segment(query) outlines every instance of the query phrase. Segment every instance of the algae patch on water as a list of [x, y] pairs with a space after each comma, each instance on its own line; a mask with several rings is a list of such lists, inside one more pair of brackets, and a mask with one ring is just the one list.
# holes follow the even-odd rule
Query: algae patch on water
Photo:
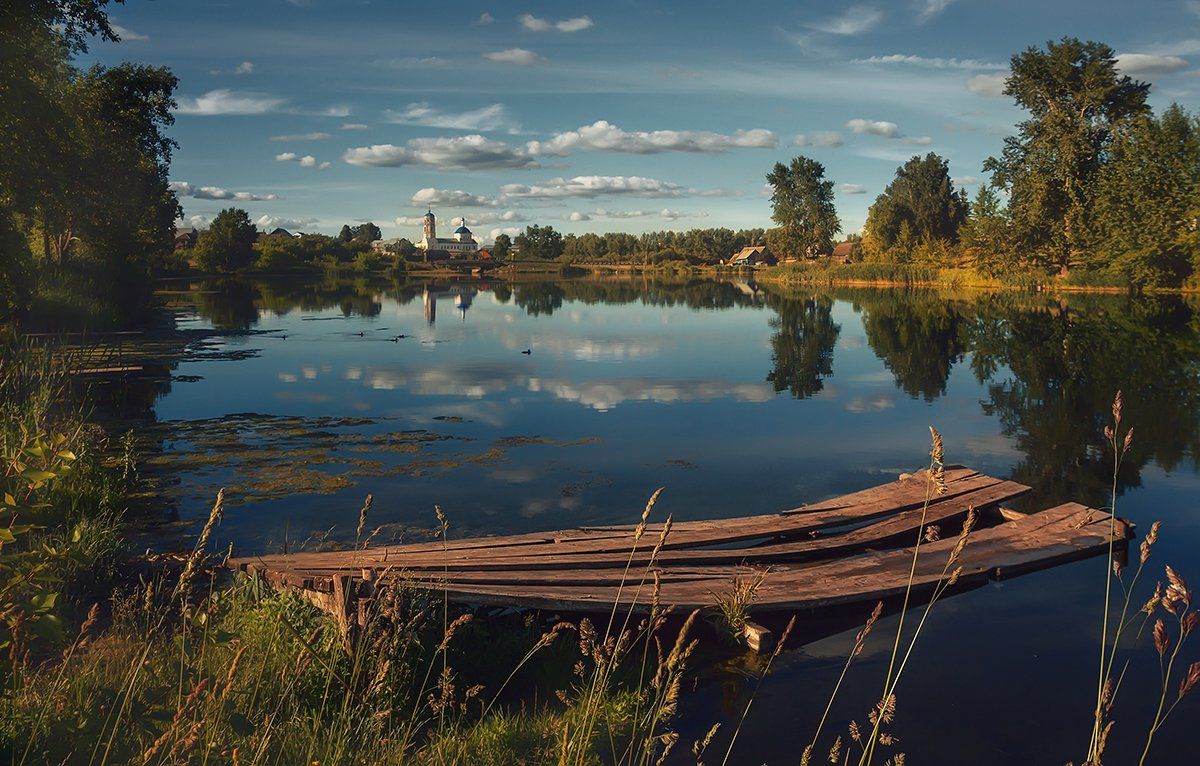
[[225, 487], [227, 496], [248, 503], [270, 501], [298, 495], [329, 495], [357, 486], [361, 479], [404, 476], [414, 478], [434, 476], [467, 467], [505, 462], [511, 449], [543, 445], [556, 448], [591, 443], [592, 437], [568, 442], [541, 436], [504, 436], [488, 445], [463, 449], [479, 440], [471, 437], [448, 435], [424, 429], [397, 429], [395, 419], [359, 417], [311, 417], [239, 413], [218, 418], [154, 423], [143, 435], [157, 443], [147, 461], [148, 469], [174, 481], [173, 492], [180, 499], [201, 500], [212, 496], [215, 487]]

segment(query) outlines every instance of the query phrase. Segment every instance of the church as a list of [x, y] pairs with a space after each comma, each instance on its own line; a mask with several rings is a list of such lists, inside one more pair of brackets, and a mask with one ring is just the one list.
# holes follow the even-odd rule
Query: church
[[429, 209], [423, 218], [424, 224], [424, 236], [415, 246], [427, 254], [438, 252], [446, 252], [452, 257], [473, 257], [478, 251], [480, 246], [467, 227], [465, 218], [450, 238], [438, 238], [436, 231], [436, 217]]

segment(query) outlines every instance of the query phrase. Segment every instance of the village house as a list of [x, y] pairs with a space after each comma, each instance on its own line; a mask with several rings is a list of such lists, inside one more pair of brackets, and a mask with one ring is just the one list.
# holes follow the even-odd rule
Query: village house
[[176, 229], [174, 241], [174, 250], [189, 250], [194, 247], [198, 238], [198, 231], [193, 227], [184, 227]]
[[727, 265], [734, 266], [751, 266], [774, 265], [776, 261], [775, 257], [769, 253], [765, 245], [754, 245], [744, 247], [727, 260]]

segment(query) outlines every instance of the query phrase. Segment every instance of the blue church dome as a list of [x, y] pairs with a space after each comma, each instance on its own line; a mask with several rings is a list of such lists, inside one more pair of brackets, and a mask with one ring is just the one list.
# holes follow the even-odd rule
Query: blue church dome
[[471, 231], [464, 225], [457, 228], [454, 232], [456, 234], [471, 234]]

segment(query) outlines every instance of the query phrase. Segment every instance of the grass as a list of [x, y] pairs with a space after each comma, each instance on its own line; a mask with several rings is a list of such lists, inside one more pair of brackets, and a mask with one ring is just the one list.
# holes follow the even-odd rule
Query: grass
[[[379, 585], [364, 624], [347, 631], [296, 595], [274, 590], [252, 576], [227, 581], [211, 552], [223, 548], [224, 493], [219, 493], [191, 551], [174, 565], [148, 567], [123, 540], [126, 499], [139, 488], [137, 458], [132, 438], [110, 439], [89, 423], [85, 403], [74, 399], [59, 360], [27, 348], [12, 348], [0, 357], [4, 484], [0, 552], [0, 756], [12, 763], [385, 764], [531, 764], [648, 766], [683, 757], [686, 748], [673, 726], [706, 618], [739, 637], [769, 570], [738, 579], [709, 608], [682, 615], [663, 604], [655, 562], [671, 536], [672, 518], [651, 524], [662, 489], [651, 495], [633, 532], [617, 600], [602, 619], [540, 623], [530, 615], [481, 616], [452, 606], [444, 594]], [[1151, 763], [1155, 736], [1200, 682], [1200, 661], [1183, 668], [1184, 645], [1200, 622], [1187, 582], [1171, 567], [1147, 602], [1135, 594], [1161, 530], [1156, 523], [1140, 544], [1138, 565], [1128, 578], [1115, 544], [1108, 551], [1094, 711], [1085, 764], [1101, 765], [1116, 715], [1116, 702], [1138, 642], [1148, 633], [1160, 662], [1160, 681], [1140, 763]], [[880, 632], [878, 605], [855, 638], [813, 733], [795, 746], [802, 764], [822, 755], [839, 764], [899, 763], [897, 703], [904, 674], [919, 647], [933, 609], [956, 582], [977, 516], [971, 511], [925, 605], [911, 608], [912, 585], [925, 544], [941, 532], [921, 522], [914, 540], [910, 573], [876, 699], [864, 701], [864, 716], [838, 727], [831, 743], [831, 711], [870, 636]], [[714, 727], [690, 748], [695, 762], [735, 763], [739, 738], [761, 684], [792, 633], [792, 618], [727, 733]], [[1113, 512], [1120, 461], [1132, 440], [1118, 395], [1106, 437], [1113, 456]], [[942, 439], [933, 429], [923, 513], [945, 488]], [[357, 516], [356, 548], [369, 544], [370, 495]], [[450, 522], [438, 511], [438, 535], [445, 542]], [[648, 550], [647, 564], [633, 565]]]

